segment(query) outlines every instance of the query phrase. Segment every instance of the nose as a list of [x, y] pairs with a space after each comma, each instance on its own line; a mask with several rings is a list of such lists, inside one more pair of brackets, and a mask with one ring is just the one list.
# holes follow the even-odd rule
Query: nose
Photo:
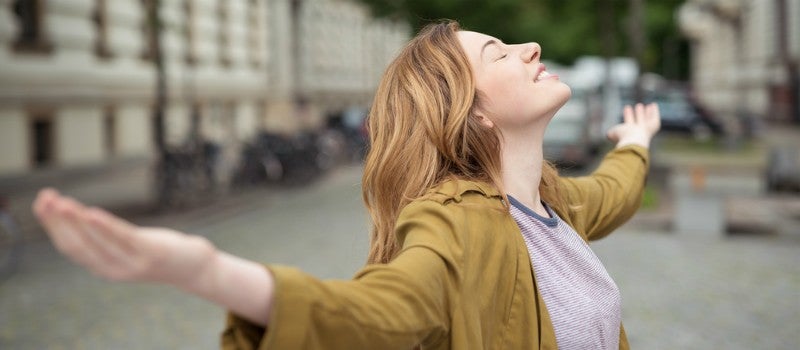
[[527, 63], [532, 62], [540, 58], [541, 54], [541, 47], [538, 43], [533, 42], [522, 45], [521, 56], [523, 60]]

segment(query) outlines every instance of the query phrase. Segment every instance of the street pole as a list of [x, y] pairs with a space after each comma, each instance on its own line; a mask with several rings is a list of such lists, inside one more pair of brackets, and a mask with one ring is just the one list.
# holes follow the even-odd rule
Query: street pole
[[156, 74], [155, 99], [153, 110], [153, 121], [154, 139], [157, 155], [154, 178], [156, 190], [157, 207], [163, 208], [169, 205], [172, 201], [176, 190], [173, 185], [171, 179], [176, 174], [171, 174], [169, 168], [168, 152], [165, 137], [165, 110], [168, 104], [168, 95], [162, 43], [161, 39], [163, 26], [160, 14], [160, 0], [147, 0], [146, 5], [149, 33], [150, 56], [154, 65]]
[[788, 8], [786, 0], [776, 0], [775, 12], [777, 19], [776, 24], [777, 24], [779, 59], [782, 64], [787, 75], [786, 88], [788, 97], [786, 101], [786, 110], [788, 120], [795, 123], [800, 123], [800, 92], [800, 80], [797, 63], [792, 59], [790, 51], [789, 42]]
[[163, 161], [166, 150], [164, 118], [164, 110], [167, 104], [167, 91], [161, 39], [161, 32], [162, 26], [159, 9], [160, 5], [160, 0], [148, 0], [146, 6], [149, 31], [150, 54], [156, 71], [155, 101], [153, 112], [154, 140], [159, 157], [159, 161]]
[[645, 5], [644, 0], [630, 0], [629, 4], [630, 6], [629, 33], [631, 54], [635, 59], [639, 67], [639, 71], [634, 88], [634, 102], [641, 102], [644, 96], [642, 89], [642, 75], [644, 71], [643, 62], [643, 57], [646, 37], [644, 21], [644, 10]]
[[619, 97], [619, 88], [612, 75], [612, 62], [617, 53], [617, 45], [615, 12], [613, 0], [603, 0], [598, 2], [599, 8], [597, 13], [600, 17], [598, 22], [600, 27], [598, 32], [600, 33], [602, 46], [602, 52], [604, 60], [604, 65], [603, 80], [601, 90], [602, 107], [600, 120], [597, 127], [593, 127], [595, 135], [601, 135], [600, 137], [592, 136], [592, 144], [596, 143], [595, 138], [602, 140], [604, 135], [606, 126], [611, 119], [615, 125], [619, 111], [616, 110], [617, 104], [615, 100]]
[[301, 90], [303, 86], [302, 77], [302, 71], [303, 67], [302, 62], [302, 40], [300, 30], [301, 32], [301, 18], [302, 0], [290, 0], [291, 10], [291, 40], [293, 61], [292, 74], [293, 87], [291, 95], [293, 110], [296, 110], [298, 102], [305, 98]]
[[611, 88], [612, 84], [611, 69], [611, 62], [616, 53], [615, 18], [614, 8], [612, 0], [603, 0], [598, 3], [600, 7], [598, 13], [600, 16], [600, 30], [602, 46], [602, 51], [605, 61], [604, 90]]

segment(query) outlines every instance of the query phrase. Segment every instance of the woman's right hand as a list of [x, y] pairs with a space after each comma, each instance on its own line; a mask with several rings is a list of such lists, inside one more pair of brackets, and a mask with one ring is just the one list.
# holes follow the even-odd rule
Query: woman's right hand
[[165, 228], [150, 228], [137, 226], [98, 208], [90, 208], [51, 189], [45, 189], [40, 191], [33, 205], [33, 209], [57, 249], [68, 258], [99, 276], [116, 281], [136, 281], [166, 283], [185, 289], [191, 289], [197, 282], [197, 276], [202, 276], [212, 263], [216, 254], [216, 249], [209, 241], [202, 237], [189, 235]]
[[57, 249], [68, 258], [99, 276], [116, 281], [129, 281], [152, 282], [169, 284], [215, 303], [259, 325], [266, 325], [273, 298], [274, 284], [273, 278], [264, 267], [259, 264], [219, 251], [206, 238], [186, 234], [165, 228], [150, 228], [137, 226], [98, 208], [90, 208], [51, 189], [41, 190], [33, 205], [33, 209]]

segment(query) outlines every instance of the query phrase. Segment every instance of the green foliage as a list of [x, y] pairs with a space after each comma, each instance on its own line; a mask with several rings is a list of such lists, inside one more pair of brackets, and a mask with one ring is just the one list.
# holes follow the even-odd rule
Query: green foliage
[[[629, 0], [426, 0], [360, 0], [371, 8], [374, 15], [407, 21], [415, 32], [430, 22], [445, 18], [456, 20], [466, 29], [482, 32], [499, 38], [506, 42], [513, 43], [536, 41], [543, 46], [543, 58], [570, 65], [577, 57], [588, 55], [603, 55], [622, 56], [629, 55]], [[669, 78], [685, 78], [688, 74], [688, 46], [676, 28], [674, 13], [683, 0], [652, 0], [645, 3], [644, 21], [647, 43], [643, 57], [644, 70], [661, 73]], [[604, 47], [603, 34], [613, 35], [612, 48]], [[612, 6], [610, 21], [604, 22], [602, 16], [610, 14], [603, 6]], [[612, 23], [611, 28], [602, 24]]]
[[647, 185], [644, 190], [641, 204], [640, 209], [645, 210], [653, 210], [658, 209], [660, 203], [659, 200], [660, 200], [659, 191], [651, 185]]

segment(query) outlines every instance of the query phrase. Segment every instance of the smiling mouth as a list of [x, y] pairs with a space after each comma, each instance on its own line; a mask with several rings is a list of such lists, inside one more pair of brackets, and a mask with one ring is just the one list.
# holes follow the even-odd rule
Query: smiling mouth
[[543, 70], [535, 77], [534, 82], [538, 82], [551, 76], [547, 71]]

